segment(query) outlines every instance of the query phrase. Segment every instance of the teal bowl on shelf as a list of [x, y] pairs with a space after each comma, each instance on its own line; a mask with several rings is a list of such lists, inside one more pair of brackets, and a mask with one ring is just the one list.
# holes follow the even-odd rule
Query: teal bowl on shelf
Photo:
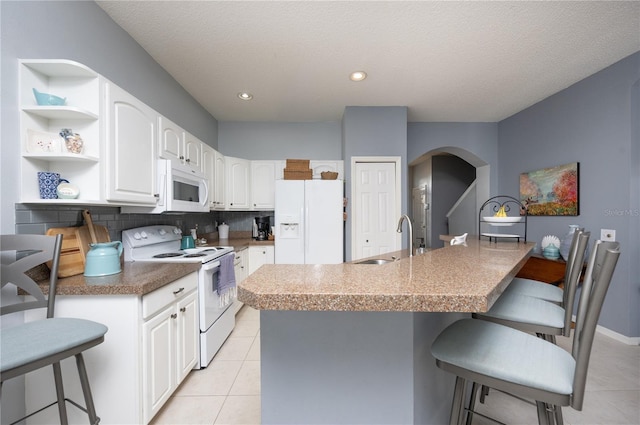
[[40, 92], [34, 88], [32, 88], [37, 104], [41, 106], [61, 106], [66, 104], [66, 98], [62, 98], [58, 96], [46, 93]]

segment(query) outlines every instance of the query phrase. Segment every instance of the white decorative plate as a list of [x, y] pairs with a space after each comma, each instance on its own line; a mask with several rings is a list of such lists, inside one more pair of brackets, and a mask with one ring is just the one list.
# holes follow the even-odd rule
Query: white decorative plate
[[483, 218], [483, 220], [489, 223], [494, 226], [511, 226], [515, 223], [521, 222], [523, 217], [502, 217], [488, 216]]
[[54, 133], [49, 133], [28, 129], [27, 130], [27, 153], [58, 153], [61, 151], [62, 141], [61, 137]]

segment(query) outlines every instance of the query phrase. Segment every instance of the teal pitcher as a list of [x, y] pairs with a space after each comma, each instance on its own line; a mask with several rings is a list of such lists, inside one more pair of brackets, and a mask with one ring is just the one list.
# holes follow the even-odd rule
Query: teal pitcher
[[87, 253], [86, 258], [84, 276], [103, 276], [115, 274], [121, 272], [121, 268], [120, 257], [123, 251], [123, 246], [121, 241], [90, 244], [90, 251]]

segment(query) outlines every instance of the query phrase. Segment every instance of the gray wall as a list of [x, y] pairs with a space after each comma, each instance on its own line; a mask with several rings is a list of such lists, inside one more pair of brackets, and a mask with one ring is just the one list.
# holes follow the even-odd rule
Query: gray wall
[[[408, 201], [411, 197], [408, 182], [407, 143], [407, 107], [370, 107], [350, 106], [345, 108], [342, 125], [343, 157], [345, 164], [345, 192], [347, 198], [351, 198], [351, 160], [353, 156], [373, 156], [400, 157], [402, 173], [401, 180], [401, 213], [411, 214]], [[347, 208], [348, 216], [345, 229], [345, 256], [348, 262], [351, 258], [351, 219], [352, 215], [348, 209], [354, 204], [350, 202]], [[403, 236], [403, 248], [408, 247], [408, 231]]]
[[500, 165], [498, 190], [502, 193], [517, 196], [520, 173], [576, 161], [580, 162], [580, 215], [576, 217], [529, 217], [529, 239], [539, 242], [544, 235], [551, 234], [561, 236], [567, 232], [569, 224], [579, 224], [592, 232], [592, 239], [600, 238], [600, 228], [615, 229], [622, 251], [602, 313], [600, 325], [628, 336], [640, 336], [640, 234], [640, 198], [638, 170], [640, 166], [638, 120], [638, 84], [640, 77], [640, 53], [636, 53], [517, 114], [499, 123], [499, 147], [498, 160]]
[[279, 160], [291, 158], [326, 160], [335, 160], [342, 159], [342, 144], [341, 125], [340, 121], [330, 122], [294, 123], [276, 122], [219, 122], [218, 145], [219, 151], [225, 155], [254, 160], [263, 159]]
[[17, 89], [18, 85], [18, 59], [68, 59], [80, 62], [106, 77], [211, 146], [217, 147], [218, 122], [210, 115], [123, 30], [112, 21], [94, 2], [22, 1], [1, 1], [0, 6], [2, 97], [1, 162], [3, 178], [1, 184], [2, 201], [0, 230], [4, 233], [14, 233], [14, 205], [19, 199], [18, 186], [5, 176], [19, 176], [19, 118]]
[[409, 164], [414, 164], [422, 156], [433, 151], [444, 151], [456, 155], [476, 167], [490, 165], [490, 180], [492, 192], [497, 188], [498, 170], [498, 123], [408, 123], [407, 155]]

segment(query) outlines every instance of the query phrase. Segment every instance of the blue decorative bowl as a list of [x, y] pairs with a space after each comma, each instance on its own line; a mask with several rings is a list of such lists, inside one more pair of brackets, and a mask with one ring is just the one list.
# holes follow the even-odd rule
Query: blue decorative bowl
[[51, 94], [39, 92], [34, 88], [32, 88], [37, 104], [41, 106], [61, 106], [66, 104], [66, 98], [62, 98]]

